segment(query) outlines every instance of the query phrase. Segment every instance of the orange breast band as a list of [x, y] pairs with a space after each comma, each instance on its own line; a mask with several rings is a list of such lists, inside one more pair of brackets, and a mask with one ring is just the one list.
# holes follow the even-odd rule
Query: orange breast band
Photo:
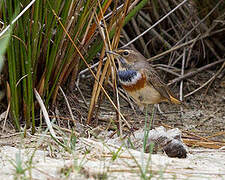
[[123, 84], [122, 86], [125, 90], [130, 91], [134, 91], [138, 90], [142, 88], [144, 88], [144, 87], [146, 83], [146, 76], [142, 74], [142, 77], [138, 80], [137, 81], [135, 84], [125, 85]]

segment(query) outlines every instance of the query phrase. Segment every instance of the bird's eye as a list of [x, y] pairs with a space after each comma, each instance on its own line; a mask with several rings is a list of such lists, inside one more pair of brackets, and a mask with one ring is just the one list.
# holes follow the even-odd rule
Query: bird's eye
[[123, 54], [124, 56], [128, 56], [129, 54], [129, 52], [128, 51], [124, 51]]

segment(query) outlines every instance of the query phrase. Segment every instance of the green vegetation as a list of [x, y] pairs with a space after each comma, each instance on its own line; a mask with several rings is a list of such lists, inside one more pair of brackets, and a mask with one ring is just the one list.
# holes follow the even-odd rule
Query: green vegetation
[[[100, 8], [97, 0], [93, 1], [83, 1], [61, 0], [56, 2], [51, 0], [43, 1], [32, 1], [30, 4], [29, 1], [10, 0], [2, 2], [2, 10], [0, 13], [1, 20], [7, 26], [14, 17], [17, 8], [19, 12], [24, 12], [17, 20], [13, 29], [12, 37], [9, 43], [9, 31], [0, 38], [5, 41], [1, 41], [1, 47], [5, 47], [1, 51], [0, 58], [8, 45], [6, 56], [8, 71], [6, 80], [9, 84], [8, 94], [9, 92], [8, 102], [11, 105], [10, 112], [16, 129], [20, 131], [21, 123], [26, 123], [26, 129], [32, 127], [32, 133], [35, 133], [35, 121], [36, 113], [39, 108], [35, 105], [35, 101], [33, 89], [36, 88], [44, 101], [46, 107], [50, 107], [50, 105], [55, 103], [59, 87], [63, 85], [73, 88], [75, 83], [76, 76], [79, 71], [81, 62], [80, 54], [85, 57], [89, 63], [96, 54], [102, 48], [91, 48], [96, 46], [102, 47], [102, 39], [98, 37], [96, 21], [96, 17], [103, 18], [101, 13], [105, 13], [112, 1], [103, 1]], [[119, 16], [121, 10], [111, 19], [115, 22], [115, 17]], [[133, 11], [129, 19], [134, 15]], [[113, 29], [111, 36], [115, 33]], [[143, 2], [140, 7], [139, 9], [143, 7]], [[76, 47], [71, 42], [72, 39]], [[137, 8], [134, 10], [137, 12]], [[2, 57], [1, 62], [2, 65]]]
[[[105, 64], [101, 62], [105, 54], [105, 50], [117, 48], [118, 44], [125, 45], [134, 39], [132, 46], [136, 47], [143, 54], [153, 60], [164, 57], [157, 62], [165, 64], [159, 68], [170, 73], [177, 78], [184, 69], [202, 66], [214, 62], [222, 63], [224, 55], [224, 23], [225, 5], [223, 0], [218, 0], [213, 2], [196, 0], [188, 1], [167, 1], [143, 0], [138, 2], [134, 1], [126, 1], [121, 8], [122, 2], [107, 0], [102, 1], [94, 0], [81, 1], [65, 0], [60, 0], [56, 2], [52, 0], [41, 1], [13, 0], [1, 1], [0, 22], [0, 70], [4, 69], [1, 78], [7, 95], [4, 102], [10, 104], [10, 118], [14, 123], [16, 130], [21, 131], [21, 124], [26, 124], [25, 129], [31, 128], [35, 134], [36, 124], [35, 118], [39, 116], [39, 107], [34, 95], [34, 88], [39, 93], [47, 109], [56, 104], [60, 86], [69, 89], [74, 89], [76, 77], [82, 68], [86, 68], [93, 64], [93, 57], [99, 56], [100, 62], [95, 72], [89, 69], [94, 79], [92, 96], [88, 110], [86, 123], [90, 123], [94, 109], [99, 101], [100, 93], [104, 92], [123, 122], [127, 122], [118, 110], [118, 90], [114, 70], [114, 62], [108, 59]], [[103, 88], [107, 86], [109, 81], [113, 84], [114, 102]], [[9, 30], [2, 34], [8, 25], [13, 22]], [[71, 137], [71, 149], [76, 139]], [[224, 63], [218, 73], [225, 67]], [[5, 59], [5, 65], [3, 68], [3, 59]], [[183, 58], [186, 62], [181, 62]], [[182, 81], [178, 80], [172, 83]], [[150, 29], [153, 24], [154, 28]]]

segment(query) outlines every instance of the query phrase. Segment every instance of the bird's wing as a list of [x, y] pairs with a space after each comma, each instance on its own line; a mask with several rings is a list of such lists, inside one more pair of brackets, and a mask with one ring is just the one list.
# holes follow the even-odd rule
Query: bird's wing
[[146, 74], [147, 79], [147, 83], [152, 86], [159, 92], [161, 96], [169, 100], [169, 101], [171, 100], [171, 96], [173, 96], [170, 91], [166, 84], [161, 80], [156, 71], [152, 68], [144, 71]]

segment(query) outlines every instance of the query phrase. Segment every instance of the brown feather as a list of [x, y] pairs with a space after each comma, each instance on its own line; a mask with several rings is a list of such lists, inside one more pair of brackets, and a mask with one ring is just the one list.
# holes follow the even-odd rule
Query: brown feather
[[160, 78], [156, 71], [149, 65], [148, 69], [145, 69], [145, 72], [147, 75], [146, 74], [147, 78], [147, 83], [149, 83], [149, 85], [153, 86], [159, 93], [162, 97], [161, 96], [162, 101], [167, 101], [171, 102], [175, 104], [180, 104], [181, 102], [176, 98], [174, 96], [168, 87]]

